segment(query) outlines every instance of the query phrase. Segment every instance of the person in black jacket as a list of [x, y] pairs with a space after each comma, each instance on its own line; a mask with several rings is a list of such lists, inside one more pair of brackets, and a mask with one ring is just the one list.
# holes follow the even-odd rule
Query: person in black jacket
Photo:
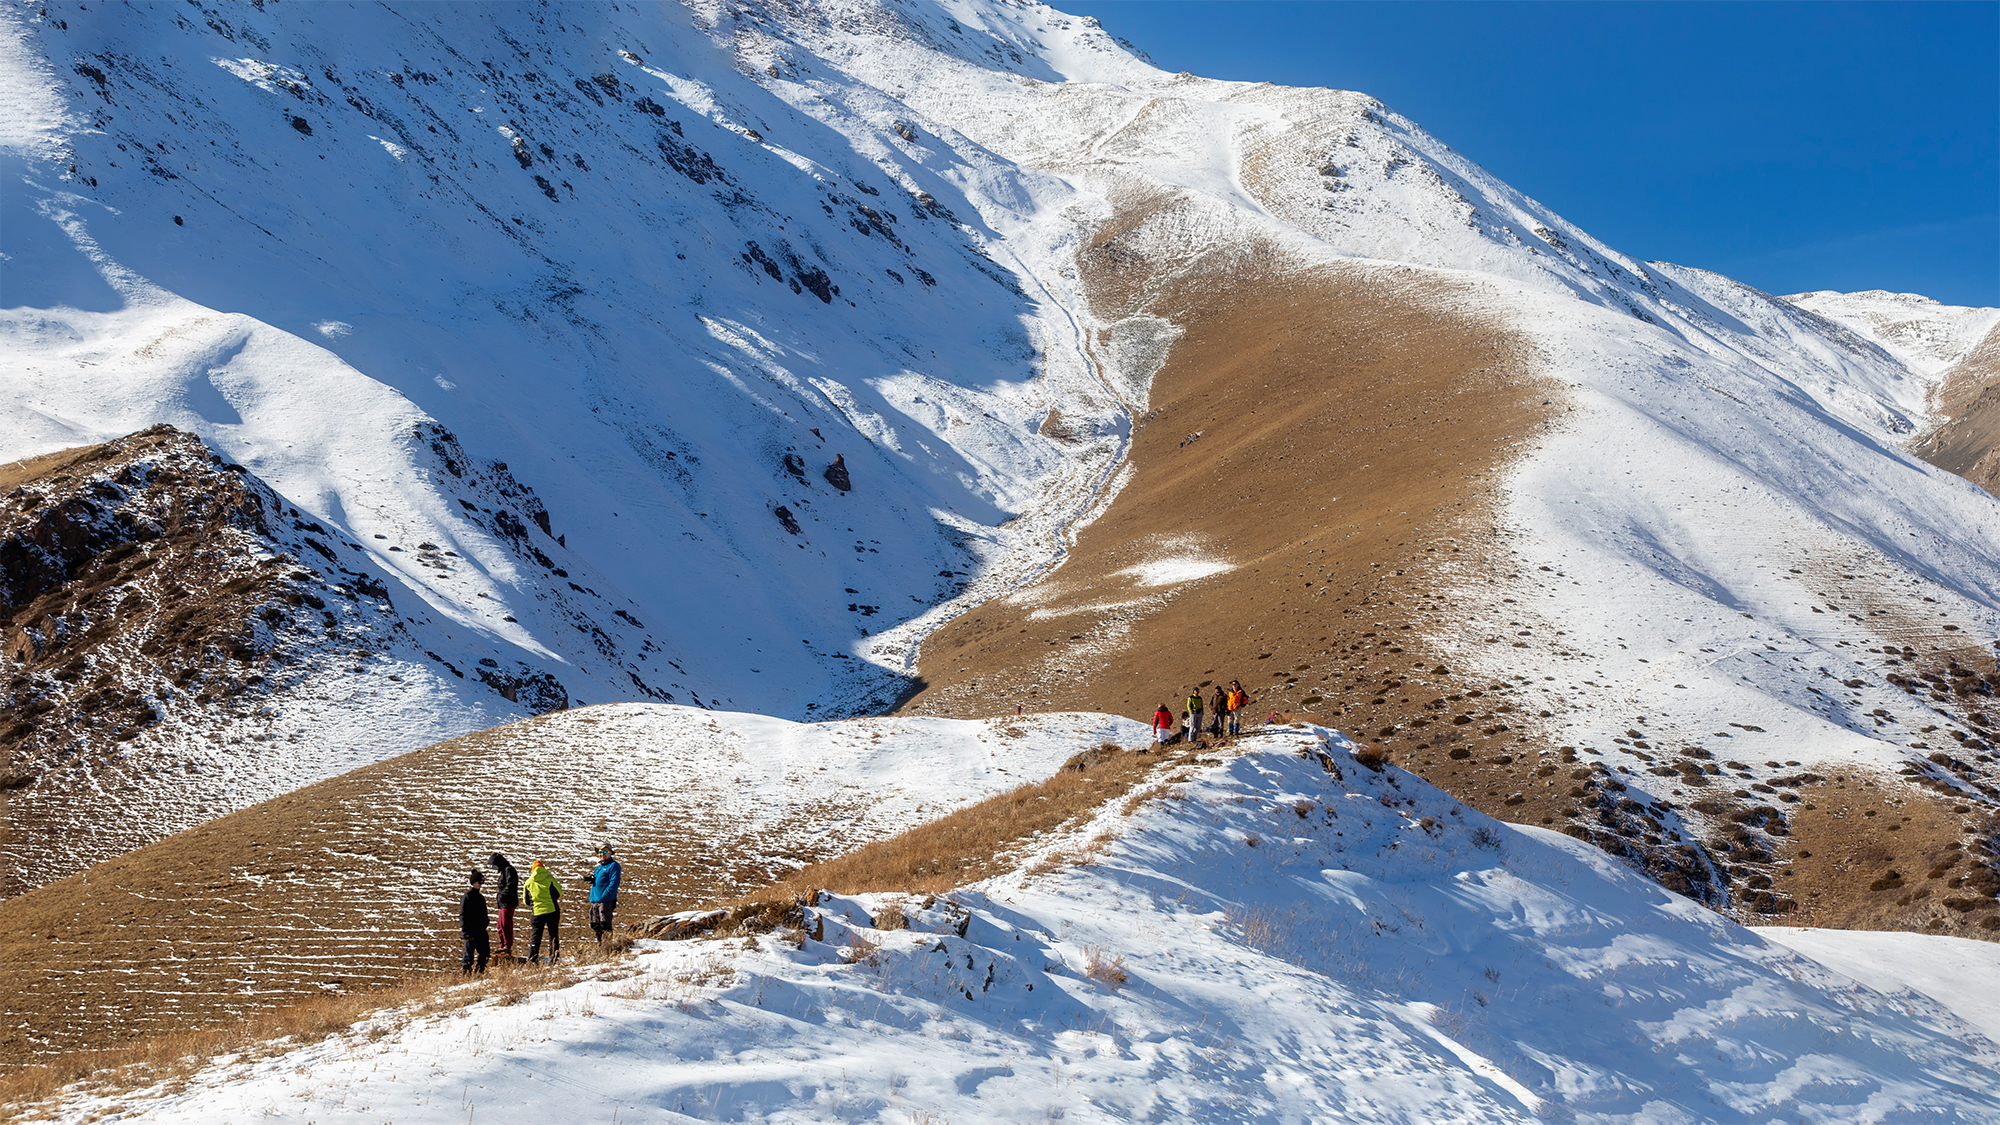
[[513, 958], [514, 914], [520, 903], [520, 875], [503, 854], [496, 852], [489, 856], [489, 865], [498, 873], [493, 905], [497, 908], [498, 956], [504, 959]]
[[460, 928], [464, 943], [462, 971], [484, 973], [489, 963], [490, 951], [488, 936], [488, 910], [485, 898], [480, 889], [484, 879], [482, 871], [473, 868], [469, 875], [470, 885], [461, 901], [459, 913]]

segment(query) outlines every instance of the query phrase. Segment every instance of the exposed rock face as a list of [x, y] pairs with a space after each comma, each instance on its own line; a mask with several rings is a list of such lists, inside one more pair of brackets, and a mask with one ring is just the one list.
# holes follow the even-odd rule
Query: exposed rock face
[[241, 694], [261, 681], [248, 668], [289, 633], [338, 629], [323, 598], [309, 590], [295, 558], [257, 557], [283, 504], [236, 466], [225, 466], [196, 439], [164, 426], [118, 441], [58, 456], [45, 472], [14, 486], [0, 501], [0, 642], [9, 672], [5, 702], [13, 721], [0, 735], [14, 776], [28, 776], [81, 748], [129, 741], [173, 706]]
[[[472, 676], [494, 692], [493, 720], [568, 706], [564, 686], [546, 671], [486, 658], [475, 669], [457, 669], [424, 653], [391, 603], [388, 583], [361, 568], [361, 549], [295, 509], [249, 471], [224, 461], [193, 435], [158, 425], [122, 439], [0, 467], [0, 876], [0, 895], [13, 895], [231, 809], [380, 756], [368, 749], [407, 712], [410, 694], [429, 679]], [[548, 517], [531, 493], [511, 484], [502, 467], [485, 472], [481, 495], [508, 502], [481, 513], [527, 557], [536, 557], [522, 518], [544, 527]], [[440, 460], [474, 472], [448, 435], [436, 436]], [[332, 714], [331, 730], [313, 727]]]
[[[186, 752], [190, 728], [225, 725], [230, 717], [255, 715], [294, 671], [295, 654], [342, 644], [370, 646], [394, 627], [381, 584], [359, 573], [330, 582], [276, 538], [290, 516], [284, 501], [239, 466], [225, 464], [194, 436], [161, 425], [116, 441], [5, 467], [0, 488], [0, 740], [7, 786], [5, 856], [0, 891], [10, 894], [63, 873], [105, 850], [142, 841], [179, 826], [151, 824], [120, 799], [158, 785], [205, 787], [218, 762]], [[333, 552], [320, 525], [301, 520], [283, 537]]]

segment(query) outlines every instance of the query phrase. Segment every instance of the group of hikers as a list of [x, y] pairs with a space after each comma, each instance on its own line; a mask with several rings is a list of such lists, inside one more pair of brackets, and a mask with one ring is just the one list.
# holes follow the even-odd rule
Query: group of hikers
[[[463, 944], [462, 971], [483, 973], [492, 959], [514, 960], [514, 917], [525, 895], [531, 914], [531, 935], [527, 956], [520, 963], [539, 964], [544, 938], [547, 942], [547, 963], [555, 964], [559, 955], [562, 886], [540, 859], [532, 862], [526, 881], [502, 853], [491, 853], [487, 865], [498, 874], [494, 894], [497, 919], [490, 918], [484, 892], [485, 872], [474, 867], [469, 873], [469, 886], [460, 902], [459, 919]], [[611, 930], [623, 870], [611, 846], [605, 845], [596, 850], [588, 898], [590, 924], [599, 945]], [[488, 935], [490, 922], [500, 938], [497, 954], [492, 950]]]
[[1232, 680], [1228, 688], [1216, 686], [1212, 696], [1205, 700], [1200, 687], [1192, 688], [1186, 698], [1177, 732], [1174, 712], [1165, 703], [1159, 706], [1153, 716], [1152, 727], [1155, 744], [1164, 745], [1178, 741], [1199, 742], [1204, 735], [1216, 738], [1240, 734], [1242, 715], [1252, 702], [1239, 681]]

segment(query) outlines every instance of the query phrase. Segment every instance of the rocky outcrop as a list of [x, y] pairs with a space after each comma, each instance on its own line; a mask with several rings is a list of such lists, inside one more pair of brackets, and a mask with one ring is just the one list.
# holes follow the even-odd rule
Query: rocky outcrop
[[[326, 564], [349, 545], [299, 513], [242, 467], [227, 463], [192, 435], [159, 425], [126, 438], [0, 468], [0, 705], [0, 773], [5, 779], [5, 870], [0, 872], [0, 892], [8, 895], [179, 827], [145, 815], [142, 794], [166, 787], [205, 789], [269, 751], [260, 734], [220, 734], [232, 721], [266, 713], [273, 694], [339, 651], [355, 664], [397, 630], [383, 584], [365, 573]], [[213, 754], [192, 747], [214, 742]]]
[[226, 465], [191, 435], [157, 427], [118, 441], [79, 451], [0, 496], [0, 651], [5, 653], [6, 688], [0, 702], [9, 721], [0, 734], [11, 775], [32, 775], [66, 758], [128, 741], [175, 709], [256, 690], [255, 662], [291, 632], [328, 633], [339, 629], [313, 574], [290, 555], [264, 550], [284, 503], [237, 466]]

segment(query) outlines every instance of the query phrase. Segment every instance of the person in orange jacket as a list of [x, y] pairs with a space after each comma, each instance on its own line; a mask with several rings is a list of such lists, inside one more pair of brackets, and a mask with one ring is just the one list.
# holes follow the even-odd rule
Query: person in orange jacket
[[1225, 698], [1228, 717], [1228, 733], [1233, 735], [1240, 733], [1241, 713], [1250, 701], [1240, 682], [1232, 679], [1229, 691]]

